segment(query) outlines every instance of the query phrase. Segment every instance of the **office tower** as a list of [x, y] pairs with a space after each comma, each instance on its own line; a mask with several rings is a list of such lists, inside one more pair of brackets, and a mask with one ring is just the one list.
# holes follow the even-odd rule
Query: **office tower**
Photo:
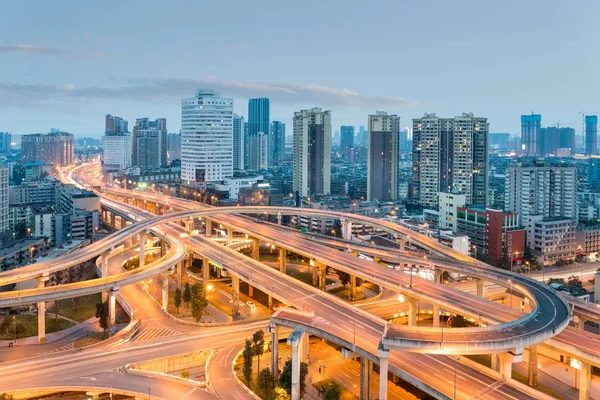
[[269, 152], [268, 147], [269, 143], [270, 117], [270, 103], [268, 98], [255, 98], [248, 101], [248, 152], [249, 160], [248, 169], [255, 170], [267, 169], [269, 165]]
[[487, 206], [488, 170], [488, 147], [489, 125], [486, 118], [476, 117], [471, 113], [463, 113], [461, 117], [449, 118], [441, 118], [433, 114], [426, 114], [421, 118], [413, 119], [413, 166], [410, 199], [428, 208], [437, 209], [439, 201], [438, 192], [465, 194], [467, 203], [483, 207]]
[[575, 131], [573, 128], [565, 127], [561, 127], [559, 130], [559, 148], [564, 149], [570, 149], [572, 154], [576, 153], [575, 152]]
[[233, 175], [233, 98], [222, 98], [219, 93], [212, 90], [198, 89], [194, 97], [182, 99], [182, 158], [181, 175], [183, 185], [189, 187], [205, 187], [207, 182], [219, 181]]
[[269, 144], [270, 158], [270, 162], [272, 166], [278, 166], [279, 163], [284, 160], [285, 156], [285, 123], [278, 121], [272, 121], [270, 128], [270, 140]]
[[0, 154], [9, 154], [11, 150], [11, 134], [7, 132], [0, 132]]
[[359, 131], [355, 142], [355, 146], [363, 146], [363, 147], [367, 145], [367, 131], [366, 131], [364, 126], [359, 126]]
[[519, 164], [507, 167], [505, 174], [505, 211], [518, 213], [522, 219], [524, 225], [528, 215], [541, 215], [545, 217], [559, 217], [576, 218], [576, 168], [564, 166], [548, 166], [539, 160], [530, 164]]
[[244, 117], [234, 113], [233, 120], [233, 170], [244, 170], [245, 147], [244, 138]]
[[508, 149], [508, 144], [510, 137], [510, 133], [490, 133], [489, 137], [490, 143], [490, 147], [493, 148], [500, 150], [504, 150]]
[[243, 124], [244, 150], [244, 169], [248, 169], [249, 167], [249, 155], [248, 157], [249, 151], [249, 147], [248, 126], [248, 122], [244, 122]]
[[9, 198], [8, 194], [9, 186], [9, 175], [7, 167], [1, 166], [0, 169], [0, 233], [9, 230]]
[[[168, 144], [167, 135], [167, 126], [165, 118], [159, 118], [153, 121], [145, 117], [137, 119], [131, 135], [131, 145], [132, 153], [131, 162], [132, 166], [136, 166], [145, 169], [149, 169], [167, 166], [168, 162], [167, 155]], [[156, 154], [144, 154], [149, 151], [158, 153]], [[139, 148], [143, 141], [143, 149]]]
[[341, 132], [340, 137], [340, 150], [343, 155], [345, 155], [347, 147], [354, 147], [354, 139], [355, 131], [354, 126], [341, 126], [340, 131]]
[[400, 124], [400, 118], [393, 114], [389, 115], [385, 112], [381, 111], [377, 111], [375, 115], [368, 115], [368, 152], [367, 175], [367, 200], [392, 201], [398, 199], [399, 138]]
[[104, 171], [113, 170], [121, 170], [130, 167], [132, 154], [131, 147], [131, 135], [126, 132], [125, 133], [109, 134], [104, 135], [102, 139], [103, 147], [103, 162], [102, 167]]
[[168, 160], [181, 160], [181, 134], [171, 133], [167, 135], [167, 140], [168, 154], [167, 156]]
[[545, 128], [540, 128], [538, 137], [536, 141], [537, 145], [537, 154], [542, 157], [546, 157], [555, 155], [560, 143], [560, 132], [558, 127], [549, 127]]
[[409, 138], [409, 128], [405, 128], [400, 131], [399, 138], [399, 148], [401, 153], [408, 153], [412, 152], [412, 142]]
[[293, 190], [301, 196], [306, 197], [317, 194], [330, 194], [330, 159], [331, 137], [331, 112], [316, 107], [309, 110], [301, 110], [294, 113], [293, 124]]
[[537, 142], [540, 134], [541, 124], [541, 115], [537, 114], [533, 114], [529, 115], [521, 115], [521, 138], [522, 146], [521, 150], [523, 154], [531, 156], [536, 156], [540, 154], [538, 144]]
[[124, 133], [128, 132], [128, 122], [122, 118], [117, 116], [113, 116], [108, 113], [105, 117], [105, 134], [115, 134]]
[[21, 140], [22, 156], [23, 163], [41, 161], [45, 164], [51, 164], [62, 167], [73, 163], [74, 154], [73, 135], [68, 133], [59, 131], [47, 134], [39, 134], [23, 135]]
[[598, 117], [595, 115], [585, 115], [585, 155], [598, 155], [597, 142], [597, 133]]
[[332, 139], [332, 144], [338, 146], [339, 146], [341, 141], [340, 138], [340, 131], [335, 131], [333, 136]]

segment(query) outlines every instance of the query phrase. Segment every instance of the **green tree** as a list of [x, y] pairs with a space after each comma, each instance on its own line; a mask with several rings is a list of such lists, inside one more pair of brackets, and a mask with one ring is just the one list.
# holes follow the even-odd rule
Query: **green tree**
[[185, 379], [189, 379], [190, 377], [190, 371], [186, 369], [185, 369], [181, 371], [180, 377]]
[[247, 384], [249, 385], [251, 380], [252, 372], [253, 354], [254, 356], [252, 343], [250, 340], [246, 340], [245, 347], [243, 354], [243, 375], [245, 379]]
[[13, 400], [13, 396], [7, 393], [4, 393], [0, 394], [0, 400]]
[[508, 270], [510, 269], [510, 262], [508, 254], [506, 250], [506, 248], [503, 252], [502, 258], [498, 261], [497, 265], [498, 267], [503, 269]]
[[266, 394], [268, 388], [272, 388], [274, 379], [272, 372], [271, 371], [268, 367], [259, 372], [257, 380], [258, 382], [258, 386], [262, 389], [264, 389]]
[[341, 389], [340, 385], [335, 382], [330, 383], [325, 390], [324, 395], [324, 399], [327, 400], [339, 400], [341, 396]]
[[583, 285], [581, 279], [577, 276], [573, 275], [569, 277], [567, 285], [568, 285], [569, 291], [570, 292], [576, 292], [580, 291], [583, 287]]
[[179, 307], [181, 306], [182, 300], [182, 293], [180, 289], [178, 287], [175, 292], [174, 304], [176, 308], [177, 312], [178, 315], [179, 313]]
[[259, 330], [254, 333], [252, 338], [253, 346], [253, 354], [258, 357], [258, 361], [257, 368], [259, 372], [260, 370], [260, 358], [264, 352], [264, 332], [261, 330]]
[[205, 308], [207, 304], [206, 298], [206, 294], [205, 285], [200, 283], [195, 283], [191, 288], [191, 311], [192, 315], [196, 320], [196, 322], [199, 322], [203, 314]]
[[276, 387], [275, 390], [275, 400], [290, 400], [290, 396], [285, 389], [280, 387]]
[[14, 236], [16, 240], [21, 239], [26, 237], [27, 235], [27, 227], [25, 222], [21, 222], [14, 225]]
[[109, 307], [108, 302], [102, 302], [96, 304], [96, 312], [95, 316], [99, 319], [99, 323], [100, 327], [104, 329], [104, 334], [106, 337], [106, 331], [109, 327]]
[[[291, 360], [287, 360], [285, 364], [281, 374], [280, 375], [280, 386], [286, 390], [288, 394], [291, 393], [292, 377], [292, 367]], [[308, 364], [303, 362], [300, 365], [300, 397], [302, 397], [305, 391], [306, 385], [306, 377], [308, 373]]]
[[191, 288], [189, 282], [186, 282], [184, 286], [184, 289], [182, 297], [183, 302], [187, 303], [186, 304], [186, 307], [189, 307], [189, 304], [191, 300]]
[[464, 316], [460, 315], [456, 315], [452, 317], [450, 324], [450, 326], [455, 328], [466, 327], [468, 326], [468, 322]]

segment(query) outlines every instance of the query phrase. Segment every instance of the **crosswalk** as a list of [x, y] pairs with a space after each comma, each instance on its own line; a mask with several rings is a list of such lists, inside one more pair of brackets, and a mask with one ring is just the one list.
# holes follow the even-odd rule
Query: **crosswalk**
[[150, 321], [142, 324], [141, 332], [133, 337], [132, 342], [137, 341], [149, 340], [155, 338], [171, 336], [179, 334], [180, 332], [163, 326], [154, 321]]
[[75, 346], [75, 342], [72, 342], [65, 345], [51, 350], [46, 353], [47, 354], [53, 354], [73, 349]]

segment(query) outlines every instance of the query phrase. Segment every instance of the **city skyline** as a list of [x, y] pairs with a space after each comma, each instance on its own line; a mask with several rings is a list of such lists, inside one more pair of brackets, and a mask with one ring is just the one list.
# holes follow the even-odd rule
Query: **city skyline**
[[[592, 17], [600, 6], [588, 0], [583, 8], [559, 2], [507, 2], [497, 5], [466, 2], [460, 5], [439, 3], [432, 13], [427, 5], [386, 3], [389, 10], [384, 16], [369, 15], [360, 8], [340, 11], [339, 3], [323, 4], [311, 30], [305, 31], [298, 13], [306, 14], [308, 10], [292, 10], [275, 3], [265, 4], [278, 35], [253, 30], [253, 39], [240, 35], [261, 10], [238, 3], [239, 12], [228, 20], [205, 20], [203, 29], [214, 29], [217, 23], [224, 27], [222, 36], [208, 43], [195, 40], [193, 18], [199, 5], [189, 4], [184, 15], [178, 7], [141, 9], [134, 5], [118, 4], [120, 13], [110, 12], [115, 7], [76, 3], [59, 11], [40, 3], [36, 8], [14, 3], [6, 5], [7, 22], [0, 28], [4, 75], [0, 81], [0, 105], [7, 110], [1, 129], [15, 134], [45, 132], [54, 125], [77, 135], [101, 137], [103, 114], [114, 113], [132, 121], [139, 115], [161, 115], [171, 121], [171, 133], [180, 131], [179, 100], [199, 88], [210, 88], [236, 100], [234, 112], [247, 118], [244, 105], [249, 98], [268, 97], [272, 102], [271, 118], [291, 126], [294, 110], [316, 107], [333, 110], [333, 126], [366, 124], [367, 115], [382, 110], [399, 115], [405, 122], [431, 111], [454, 117], [466, 112], [489, 116], [491, 132], [519, 133], [519, 116], [533, 111], [543, 115], [547, 123], [573, 127], [581, 136], [582, 118], [579, 112], [598, 114], [593, 97], [597, 83], [586, 78], [593, 75], [594, 57], [587, 56], [599, 32]], [[176, 29], [130, 30], [125, 17], [134, 13], [142, 20], [161, 16], [166, 27], [177, 24]], [[324, 45], [313, 54], [321, 62], [313, 63], [293, 51], [304, 40], [322, 41]], [[555, 56], [557, 47], [570, 68], [563, 68], [564, 63], [547, 63], [540, 69], [538, 60]], [[142, 66], [132, 52], [158, 52], [159, 56]], [[43, 31], [39, 29], [55, 18], [69, 18], [70, 23]], [[544, 30], [546, 20], [561, 19], [561, 29]], [[201, 12], [219, 14], [224, 11], [221, 5], [209, 4]], [[484, 50], [480, 53], [461, 54], [465, 44]], [[429, 30], [422, 30], [420, 15], [427, 10]], [[32, 29], [17, 29], [23, 22], [19, 15], [27, 15]], [[377, 21], [377, 29], [365, 33], [359, 26]], [[454, 61], [439, 71], [439, 60], [450, 58]], [[387, 63], [372, 63], [371, 58], [385, 56]], [[469, 24], [454, 24], [463, 17]], [[478, 16], [495, 15], [493, 20]], [[267, 58], [276, 50], [278, 57]]]

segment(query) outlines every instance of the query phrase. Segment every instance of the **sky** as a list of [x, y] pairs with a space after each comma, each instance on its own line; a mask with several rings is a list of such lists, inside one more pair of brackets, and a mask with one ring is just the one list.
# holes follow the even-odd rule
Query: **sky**
[[271, 98], [271, 119], [287, 122], [289, 135], [294, 111], [317, 106], [332, 111], [333, 131], [341, 125], [366, 125], [367, 115], [379, 110], [400, 115], [402, 126], [410, 126], [413, 119], [429, 111], [448, 118], [468, 111], [489, 118], [491, 132], [520, 133], [520, 115], [534, 112], [542, 114], [542, 124], [571, 126], [580, 132], [583, 113], [600, 113], [598, 102], [600, 61], [600, 3], [596, 0], [506, 0], [493, 2], [477, 0], [313, 1], [154, 1], [31, 1], [4, 1], [1, 6], [0, 43], [0, 130], [18, 134], [44, 132], [56, 127], [76, 135], [100, 137], [104, 130], [104, 115], [108, 113], [126, 118], [132, 127], [136, 117], [167, 118], [169, 132], [179, 132], [181, 120], [180, 99], [193, 96], [197, 88], [216, 89], [225, 97], [234, 97], [234, 112], [247, 117], [247, 99], [257, 97]]

